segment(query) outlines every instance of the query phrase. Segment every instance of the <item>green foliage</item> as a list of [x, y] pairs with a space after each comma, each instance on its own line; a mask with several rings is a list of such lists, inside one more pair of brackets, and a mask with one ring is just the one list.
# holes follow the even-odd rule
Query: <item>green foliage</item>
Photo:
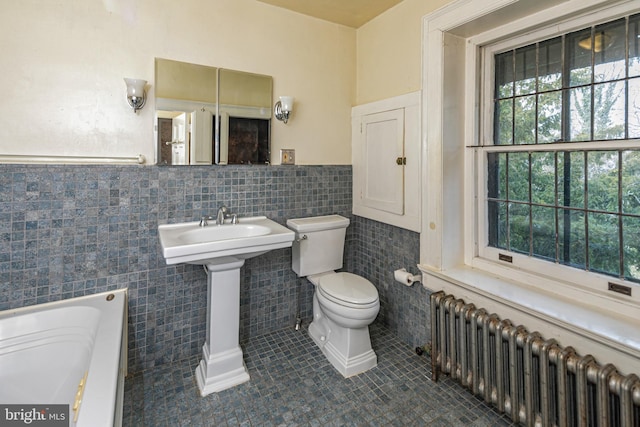
[[[640, 183], [640, 151], [624, 150], [606, 150], [608, 151], [568, 152], [497, 153], [498, 159], [504, 156], [505, 160], [496, 162], [496, 175], [508, 183], [507, 200], [494, 203], [497, 223], [493, 228], [495, 246], [504, 247], [512, 251], [559, 262], [564, 264], [638, 281], [640, 277]], [[624, 194], [621, 201], [618, 197], [619, 189]], [[579, 202], [570, 200], [574, 193]], [[529, 185], [529, 170], [531, 170], [531, 185]], [[587, 188], [586, 199], [584, 194], [585, 183]], [[565, 193], [559, 189], [569, 188]]]
[[[490, 232], [489, 240], [494, 246], [580, 268], [640, 281], [640, 151], [599, 149], [584, 151], [528, 151], [492, 153], [489, 194]], [[560, 142], [617, 140], [625, 138], [625, 128], [627, 96], [619, 68], [625, 64], [617, 59], [601, 63], [595, 69], [586, 54], [570, 64], [568, 87], [564, 87], [560, 66], [543, 67], [547, 74], [536, 75], [536, 67], [525, 61], [527, 55], [534, 57], [536, 47], [532, 45], [496, 56], [496, 89], [494, 133], [496, 145], [552, 144]], [[562, 61], [559, 55], [552, 60], [556, 65]], [[561, 44], [558, 39], [548, 45]]]

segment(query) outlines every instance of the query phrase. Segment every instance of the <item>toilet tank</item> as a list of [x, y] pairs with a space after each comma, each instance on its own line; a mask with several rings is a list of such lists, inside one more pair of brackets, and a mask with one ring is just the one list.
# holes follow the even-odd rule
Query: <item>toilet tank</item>
[[338, 215], [329, 215], [287, 220], [287, 226], [296, 232], [296, 239], [293, 243], [292, 250], [292, 268], [300, 278], [311, 275], [340, 269], [343, 265], [344, 246], [346, 229], [349, 224], [349, 219]]

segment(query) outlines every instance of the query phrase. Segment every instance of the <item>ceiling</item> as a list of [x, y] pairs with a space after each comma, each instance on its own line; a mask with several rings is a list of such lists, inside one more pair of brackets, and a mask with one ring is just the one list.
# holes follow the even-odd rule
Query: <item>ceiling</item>
[[328, 21], [340, 24], [354, 28], [358, 28], [370, 20], [392, 7], [401, 2], [403, 0], [257, 0], [262, 2]]

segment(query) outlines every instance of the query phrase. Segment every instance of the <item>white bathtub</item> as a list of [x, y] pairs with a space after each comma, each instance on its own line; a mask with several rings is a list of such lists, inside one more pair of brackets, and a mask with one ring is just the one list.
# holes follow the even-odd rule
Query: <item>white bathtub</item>
[[[69, 404], [69, 426], [88, 426], [92, 427], [121, 425], [126, 361], [127, 291], [123, 289], [104, 293], [15, 309], [0, 312], [0, 404], [38, 405], [57, 404]], [[86, 374], [86, 378], [77, 410], [73, 410], [80, 383]]]

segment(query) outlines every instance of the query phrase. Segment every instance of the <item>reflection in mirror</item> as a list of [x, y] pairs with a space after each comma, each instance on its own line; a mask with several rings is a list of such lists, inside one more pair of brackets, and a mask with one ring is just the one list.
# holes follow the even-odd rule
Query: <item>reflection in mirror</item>
[[220, 141], [217, 160], [218, 164], [268, 164], [270, 160], [270, 146], [269, 142], [272, 92], [272, 78], [268, 76], [225, 69], [220, 69], [219, 76], [220, 81], [219, 96], [220, 131]]
[[158, 122], [158, 131], [159, 163], [165, 165], [173, 164], [174, 165], [183, 165], [187, 164], [187, 147], [189, 143], [186, 137], [188, 135], [185, 127], [191, 124], [187, 120], [187, 113], [180, 111], [163, 111], [161, 110], [157, 112]]
[[[214, 138], [216, 105], [164, 99], [156, 99], [157, 131], [157, 154], [158, 164], [167, 165], [200, 165], [213, 163], [213, 150], [215, 143]], [[176, 150], [184, 154], [184, 158], [180, 156], [176, 157], [169, 153], [167, 146], [173, 146], [172, 151], [175, 155]]]
[[218, 68], [156, 58], [155, 68], [156, 76], [157, 154], [158, 164], [190, 165], [205, 164], [213, 164], [214, 131], [214, 125], [217, 108], [218, 86]]
[[250, 119], [235, 117], [230, 117], [229, 124], [229, 153], [228, 162], [231, 164], [268, 164], [270, 161], [269, 138], [269, 120], [261, 119]]
[[272, 78], [268, 76], [156, 58], [156, 68], [157, 164], [185, 165], [202, 164], [268, 164], [270, 160], [270, 130], [272, 87]]
[[211, 104], [215, 104], [217, 99], [217, 68], [158, 58], [157, 57], [155, 62], [156, 82], [156, 97], [178, 100], [199, 102]]

